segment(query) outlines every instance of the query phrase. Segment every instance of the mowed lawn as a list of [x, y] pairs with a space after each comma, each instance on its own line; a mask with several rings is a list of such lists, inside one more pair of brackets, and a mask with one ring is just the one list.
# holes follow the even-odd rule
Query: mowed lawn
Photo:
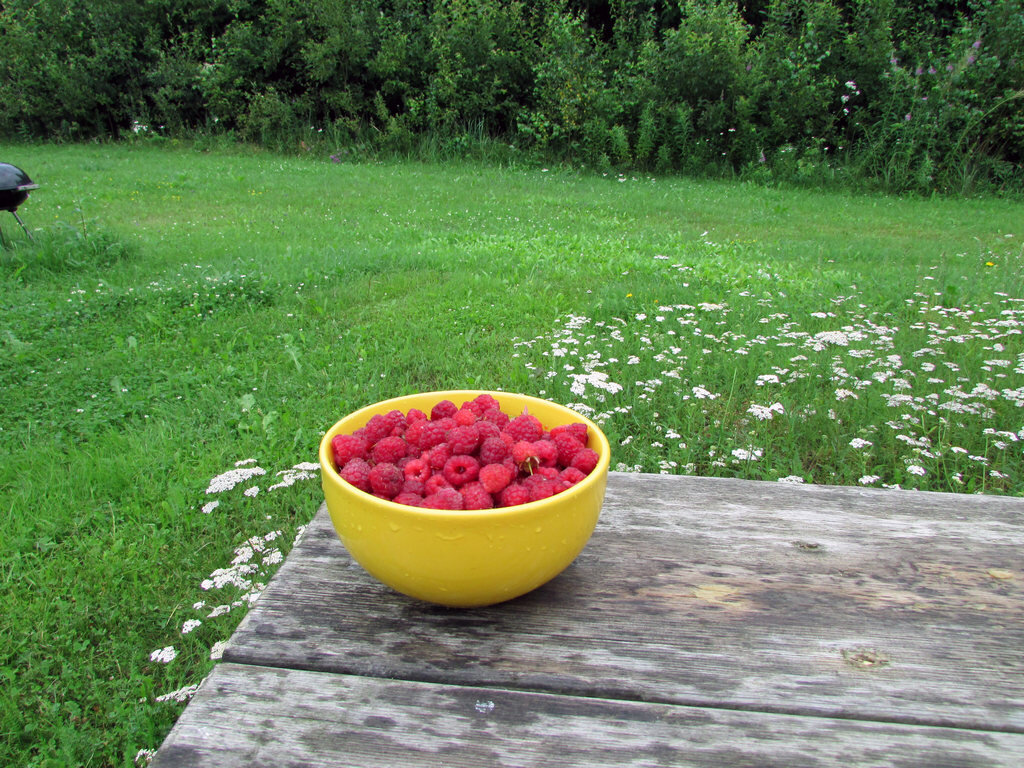
[[0, 456], [0, 765], [130, 765], [156, 747], [322, 499], [315, 462], [318, 439], [329, 425], [358, 406], [410, 392], [462, 388], [520, 391], [572, 405], [603, 424], [618, 470], [723, 475], [765, 480], [1020, 495], [1024, 489], [1024, 203], [998, 199], [909, 199], [536, 167], [365, 163], [143, 143], [137, 145], [3, 146], [0, 160], [22, 166], [41, 186], [18, 211], [35, 236], [33, 245], [6, 212], [0, 222], [10, 247], [0, 254]]

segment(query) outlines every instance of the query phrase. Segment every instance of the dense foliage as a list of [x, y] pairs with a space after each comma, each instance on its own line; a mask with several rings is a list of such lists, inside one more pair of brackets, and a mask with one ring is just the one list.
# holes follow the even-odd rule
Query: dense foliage
[[428, 147], [450, 155], [481, 148], [586, 164], [592, 167], [719, 174], [820, 183], [835, 178], [869, 180], [892, 190], [967, 190], [979, 185], [1024, 188], [1024, 0], [763, 0], [759, 2], [614, 0], [147, 0], [6, 0], [0, 7], [0, 137], [79, 139], [114, 136], [225, 136], [281, 149], [321, 149], [336, 155], [353, 150], [410, 152]]

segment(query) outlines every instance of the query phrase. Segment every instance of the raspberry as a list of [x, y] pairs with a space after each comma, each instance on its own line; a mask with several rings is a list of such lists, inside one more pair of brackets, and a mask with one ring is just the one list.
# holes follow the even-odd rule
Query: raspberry
[[427, 420], [428, 418], [427, 414], [419, 409], [413, 408], [408, 411], [406, 419], [407, 421], [407, 425], [410, 426], [416, 421], [423, 420]]
[[457, 455], [451, 457], [445, 464], [443, 470], [444, 477], [453, 487], [458, 488], [463, 485], [477, 479], [480, 467], [478, 461], [471, 456], [463, 455]]
[[394, 497], [400, 493], [404, 482], [404, 476], [394, 463], [384, 462], [373, 466], [368, 475], [369, 484], [373, 493], [389, 499]]
[[559, 453], [556, 444], [549, 439], [542, 439], [534, 443], [534, 447], [536, 451], [540, 466], [547, 467], [553, 467], [557, 464]]
[[558, 463], [564, 467], [569, 466], [573, 458], [577, 452], [585, 448], [585, 445], [577, 439], [574, 435], [567, 431], [556, 432], [554, 429], [552, 432], [552, 441], [558, 449], [558, 455], [557, 459]]
[[570, 466], [562, 470], [558, 477], [570, 485], [574, 485], [584, 479], [587, 475], [578, 468]]
[[370, 488], [369, 476], [371, 469], [370, 465], [363, 458], [354, 458], [347, 462], [339, 472], [341, 477], [352, 485], [361, 490], [369, 492]]
[[591, 449], [585, 448], [574, 455], [570, 466], [580, 470], [587, 475], [595, 469], [599, 461], [599, 457], [597, 453]]
[[529, 488], [519, 483], [512, 483], [502, 491], [499, 498], [500, 506], [505, 507], [514, 506], [530, 502], [530, 493]]
[[421, 451], [425, 452], [444, 442], [446, 438], [447, 428], [440, 422], [435, 422], [431, 421], [426, 423], [421, 429], [418, 436], [419, 440], [418, 445]]
[[370, 444], [375, 443], [385, 437], [390, 435], [393, 427], [391, 421], [382, 414], [375, 414], [369, 420], [363, 429], [363, 433]]
[[556, 479], [559, 474], [559, 470], [555, 467], [546, 467], [543, 466], [535, 468], [533, 475], [548, 479]]
[[403, 474], [407, 480], [414, 479], [423, 483], [432, 475], [431, 466], [421, 458], [409, 461], [403, 468]]
[[452, 447], [453, 454], [458, 455], [470, 455], [475, 452], [479, 443], [479, 430], [473, 425], [467, 425], [465, 426], [457, 426], [449, 430], [447, 437], [448, 441]]
[[513, 445], [511, 451], [512, 458], [515, 464], [519, 467], [521, 471], [530, 472], [538, 465], [540, 461], [535, 444], [524, 440], [520, 440]]
[[485, 465], [500, 463], [503, 459], [509, 455], [509, 450], [504, 441], [498, 437], [490, 437], [483, 440], [480, 446], [478, 454], [480, 462]]
[[542, 482], [537, 482], [530, 485], [529, 490], [531, 501], [536, 501], [551, 497], [557, 493], [559, 489], [557, 482], [537, 476]]
[[585, 445], [588, 440], [588, 429], [586, 425], [580, 422], [557, 426], [551, 429], [551, 435], [553, 439], [560, 434], [566, 433], [571, 435]]
[[443, 488], [435, 493], [431, 494], [424, 498], [421, 506], [425, 508], [448, 510], [458, 510], [463, 509], [463, 500], [461, 494], [457, 490], [450, 488]]
[[508, 486], [514, 478], [515, 474], [512, 469], [502, 464], [492, 463], [482, 467], [479, 472], [479, 481], [488, 492], [492, 494], [498, 494]]
[[500, 434], [501, 430], [497, 425], [489, 421], [483, 420], [478, 420], [475, 425], [480, 435], [481, 442], [482, 441], [488, 438], [497, 438]]
[[352, 458], [360, 458], [365, 459], [367, 456], [367, 444], [364, 438], [353, 435], [337, 435], [331, 440], [332, 451], [336, 467], [344, 467]]
[[483, 420], [493, 424], [502, 430], [510, 423], [510, 417], [498, 408], [494, 408], [486, 411], [483, 416]]
[[434, 421], [447, 417], [452, 417], [457, 413], [458, 409], [454, 403], [446, 399], [433, 406], [430, 413], [431, 420]]
[[485, 414], [490, 410], [500, 410], [500, 404], [493, 396], [485, 393], [481, 393], [471, 401], [471, 405], [474, 407], [474, 411], [481, 415]]
[[400, 410], [394, 409], [384, 415], [385, 422], [389, 425], [389, 435], [401, 434], [405, 429], [407, 425], [407, 417]]
[[442, 472], [431, 476], [424, 484], [424, 496], [428, 496], [434, 494], [443, 489], [453, 487], [444, 476]]
[[477, 420], [477, 414], [466, 404], [453, 417], [458, 425], [463, 426], [468, 426], [474, 424]]
[[480, 482], [470, 482], [463, 486], [460, 490], [463, 502], [463, 509], [470, 510], [480, 510], [493, 508], [494, 504], [493, 499], [491, 495]]
[[409, 492], [404, 490], [391, 500], [396, 503], [414, 507], [421, 506], [423, 499], [423, 495], [413, 492]]
[[404, 434], [407, 443], [417, 449], [421, 449], [421, 439], [423, 431], [430, 422], [424, 418], [411, 421]]
[[426, 486], [425, 482], [415, 478], [406, 477], [402, 485], [400, 495], [405, 494], [413, 494], [421, 497], [426, 494]]
[[371, 450], [371, 455], [375, 463], [390, 463], [395, 464], [407, 454], [408, 445], [403, 438], [395, 436], [388, 436], [375, 443]]
[[433, 469], [438, 470], [442, 470], [446, 463], [453, 455], [452, 449], [450, 444], [446, 442], [442, 442], [431, 450], [424, 458]]
[[525, 412], [511, 420], [505, 430], [514, 437], [516, 441], [523, 441], [532, 442], [540, 439], [543, 435], [544, 430], [540, 421], [533, 415]]

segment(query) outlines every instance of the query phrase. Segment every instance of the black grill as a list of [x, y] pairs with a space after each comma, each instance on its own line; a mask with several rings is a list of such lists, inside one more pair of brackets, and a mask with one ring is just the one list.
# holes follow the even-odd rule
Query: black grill
[[[6, 163], [0, 163], [0, 211], [9, 211], [23, 228], [27, 236], [32, 239], [31, 234], [17, 213], [17, 209], [27, 198], [30, 191], [39, 188], [24, 171], [13, 165]], [[4, 245], [2, 230], [0, 230], [0, 245]]]

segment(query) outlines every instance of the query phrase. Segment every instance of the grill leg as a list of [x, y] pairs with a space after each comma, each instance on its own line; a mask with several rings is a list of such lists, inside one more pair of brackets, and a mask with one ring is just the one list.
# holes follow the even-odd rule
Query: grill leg
[[14, 210], [12, 214], [18, 222], [22, 227], [30, 241], [34, 241], [34, 239], [24, 223]]

